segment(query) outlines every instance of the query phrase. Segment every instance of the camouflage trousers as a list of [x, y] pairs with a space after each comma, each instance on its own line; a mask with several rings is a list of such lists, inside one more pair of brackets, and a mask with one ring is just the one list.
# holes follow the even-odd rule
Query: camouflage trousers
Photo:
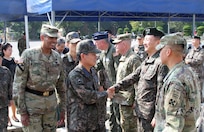
[[137, 122], [138, 132], [153, 132], [153, 128], [154, 129], [151, 124], [151, 121], [153, 120], [149, 120], [141, 118], [138, 117]]
[[29, 115], [29, 119], [30, 123], [29, 126], [23, 126], [23, 131], [26, 132], [56, 132], [57, 116], [56, 111], [57, 103], [56, 94], [46, 97], [39, 96], [31, 93], [26, 92], [25, 94], [25, 98], [27, 110]]
[[119, 104], [114, 102], [111, 100], [110, 101], [110, 119], [109, 117], [110, 130], [108, 131], [113, 132], [121, 132], [122, 130], [120, 124], [120, 117]]
[[201, 110], [200, 117], [198, 119], [196, 123], [197, 131], [198, 132], [203, 132], [204, 130], [204, 103], [201, 103]]
[[137, 118], [134, 114], [133, 111], [135, 110], [130, 106], [128, 106], [120, 105], [120, 110], [121, 122], [122, 132], [137, 132]]
[[0, 108], [0, 132], [6, 132], [7, 130], [8, 116], [8, 107], [3, 107], [5, 108]]

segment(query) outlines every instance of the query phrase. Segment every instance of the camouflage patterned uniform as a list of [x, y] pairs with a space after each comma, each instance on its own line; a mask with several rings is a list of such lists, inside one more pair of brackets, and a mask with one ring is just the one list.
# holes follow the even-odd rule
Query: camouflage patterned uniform
[[19, 55], [20, 57], [22, 53], [26, 48], [26, 39], [22, 37], [22, 39], [21, 37], [18, 41], [18, 45]]
[[166, 77], [165, 76], [164, 82], [159, 98], [156, 109], [156, 126], [154, 131], [157, 132], [169, 132], [173, 131], [194, 132], [196, 131], [195, 123], [200, 113], [200, 99], [199, 84], [197, 83], [198, 79], [197, 78], [191, 69], [182, 62], [179, 62], [181, 63], [175, 65], [169, 72]]
[[[99, 59], [97, 63], [96, 69], [99, 70], [105, 70], [108, 75], [108, 77], [110, 81], [111, 85], [115, 83], [116, 81], [116, 75], [117, 67], [119, 63], [119, 58], [120, 58], [119, 54], [118, 56], [113, 55], [115, 54], [115, 50], [114, 45], [110, 44], [110, 45], [107, 51], [102, 51], [100, 55]], [[110, 101], [110, 120], [109, 118], [110, 125], [110, 129], [112, 132], [119, 131], [119, 132], [121, 131], [120, 122], [119, 105], [117, 103]]]
[[124, 90], [128, 88], [130, 86], [136, 83], [138, 83], [138, 85], [136, 91], [136, 98], [135, 102], [136, 104], [135, 108], [136, 114], [138, 118], [138, 132], [149, 132], [153, 131], [151, 124], [150, 124], [154, 116], [155, 110], [155, 104], [157, 92], [157, 88], [158, 90], [160, 89], [162, 85], [162, 81], [168, 71], [167, 67], [162, 65], [159, 56], [159, 52], [156, 52], [153, 56], [146, 58], [142, 63], [140, 67], [138, 67], [136, 71], [129, 75], [119, 82], [116, 84], [112, 86], [115, 87], [117, 93], [120, 90]]
[[[190, 66], [195, 73], [199, 79], [200, 84], [202, 89], [200, 90], [204, 91], [202, 90], [203, 88], [203, 84], [202, 86], [204, 79], [204, 72], [203, 68], [204, 69], [203, 65], [204, 61], [204, 49], [200, 47], [196, 48], [198, 49], [194, 49], [192, 48], [187, 55], [185, 59], [185, 61], [188, 61], [188, 65]], [[202, 102], [204, 102], [204, 98], [203, 94], [204, 94], [203, 92], [201, 95]]]
[[[73, 70], [78, 64], [79, 63], [74, 61], [69, 53], [68, 53], [66, 54], [65, 55], [62, 60], [63, 60], [63, 64], [65, 76], [65, 81], [68, 89], [69, 86], [68, 85], [70, 81], [69, 82], [68, 75], [72, 69]], [[66, 110], [67, 110], [66, 115], [66, 123], [69, 123], [69, 111], [70, 113], [69, 109], [70, 111], [69, 106], [67, 103]], [[68, 91], [66, 88], [66, 95], [68, 95]], [[67, 124], [67, 128], [68, 126], [70, 124]]]
[[99, 92], [98, 90], [99, 86], [98, 83], [98, 79], [96, 71], [92, 67], [90, 74], [82, 65], [78, 65], [70, 72], [69, 77], [70, 83], [68, 90], [68, 104], [70, 107], [70, 119], [68, 125], [69, 123], [69, 132], [87, 132], [98, 131], [100, 132], [99, 128], [98, 117], [99, 119], [98, 107], [100, 101], [102, 100], [106, 100], [107, 96], [107, 92]]
[[[23, 62], [20, 66], [16, 68], [16, 74], [14, 80], [14, 92], [17, 96], [17, 100], [18, 104], [17, 106], [20, 114], [24, 114], [28, 113], [30, 120], [30, 126], [24, 127], [24, 131], [51, 131], [56, 132], [56, 113], [57, 99], [56, 95], [57, 94], [61, 102], [60, 101], [61, 110], [65, 111], [65, 94], [64, 75], [61, 57], [56, 51], [52, 50], [49, 57], [43, 54], [41, 48], [34, 48], [32, 49], [28, 49], [23, 52], [22, 57]], [[42, 95], [38, 95], [33, 92], [37, 92], [35, 91], [43, 93]], [[48, 95], [48, 91], [50, 91], [50, 95]]]
[[7, 131], [8, 115], [8, 109], [9, 101], [12, 100], [12, 76], [10, 72], [6, 67], [0, 66], [0, 89], [1, 87], [0, 94], [0, 118], [1, 116], [0, 121], [0, 130], [1, 132], [5, 132]]
[[144, 61], [147, 56], [147, 53], [146, 53], [143, 45], [139, 45], [138, 48], [138, 52], [137, 53], [142, 61]]
[[[115, 95], [116, 98], [118, 95], [118, 99], [115, 100], [120, 104], [120, 108], [121, 124], [122, 128], [124, 132], [137, 132], [137, 119], [133, 112], [134, 110], [133, 105], [135, 98], [135, 88], [137, 87], [131, 86], [127, 88], [125, 89], [127, 90], [120, 90], [118, 94]], [[126, 55], [122, 56], [121, 56], [116, 78], [118, 82], [128, 75], [135, 71], [140, 65], [141, 63], [139, 56], [130, 49], [127, 51]]]

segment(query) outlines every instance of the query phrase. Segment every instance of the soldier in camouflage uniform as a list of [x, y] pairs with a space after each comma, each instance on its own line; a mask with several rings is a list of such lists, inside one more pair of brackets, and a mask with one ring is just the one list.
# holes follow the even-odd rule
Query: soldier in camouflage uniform
[[134, 51], [139, 55], [141, 60], [144, 61], [147, 56], [147, 53], [145, 51], [144, 44], [143, 46], [144, 36], [141, 34], [137, 35], [137, 38], [136, 39], [138, 43], [138, 45], [139, 46], [135, 47]]
[[[67, 87], [68, 88], [69, 88], [68, 84], [69, 84], [68, 74], [69, 74], [71, 70], [72, 70], [78, 65], [78, 61], [75, 59], [77, 58], [76, 51], [76, 46], [79, 41], [81, 41], [80, 37], [79, 39], [79, 34], [76, 32], [69, 32], [66, 36], [66, 42], [69, 42], [69, 52], [64, 55], [63, 60], [63, 64], [65, 75], [65, 80]], [[69, 109], [70, 111], [69, 106], [68, 104], [66, 107], [67, 112], [66, 113], [66, 123], [69, 123]], [[68, 125], [70, 124], [66, 124], [66, 128], [68, 128]], [[68, 95], [67, 91], [66, 90], [66, 95]]]
[[204, 66], [203, 68], [204, 58], [204, 49], [200, 47], [200, 37], [198, 36], [194, 36], [192, 40], [192, 47], [191, 49], [185, 58], [186, 65], [187, 64], [188, 64], [196, 74], [199, 79], [199, 80], [201, 87], [201, 94], [202, 92], [201, 96], [202, 102], [204, 102], [204, 98], [203, 94], [204, 94], [203, 90], [204, 72], [203, 70]]
[[[116, 54], [115, 49], [113, 44], [111, 44], [108, 38], [108, 33], [106, 32], [97, 32], [93, 34], [93, 40], [94, 40], [97, 47], [99, 49], [102, 51], [97, 62], [96, 67], [97, 71], [101, 70], [105, 70], [105, 71], [108, 75], [111, 85], [115, 83], [116, 81], [116, 75], [117, 67], [119, 63], [119, 60], [120, 56]], [[110, 127], [110, 131], [115, 132], [121, 132], [120, 121], [119, 106], [117, 103], [113, 102], [110, 99], [110, 116], [109, 121]]]
[[52, 50], [57, 42], [58, 33], [58, 29], [53, 26], [43, 24], [41, 29], [41, 33], [40, 38], [42, 43], [41, 47], [37, 48], [29, 49], [25, 50], [21, 56], [20, 67], [17, 67], [16, 72], [14, 79], [13, 90], [14, 88], [14, 96], [17, 96], [17, 106], [21, 117], [21, 121], [23, 125], [23, 130], [26, 132], [35, 132], [33, 131], [39, 132], [43, 131], [56, 132], [56, 124], [57, 122], [56, 115], [57, 97], [60, 101], [61, 120], [64, 120], [65, 102], [65, 94], [64, 75], [61, 57], [56, 51]]
[[161, 87], [163, 82], [162, 81], [168, 71], [167, 67], [161, 64], [161, 61], [159, 57], [159, 52], [155, 49], [156, 45], [158, 45], [160, 41], [160, 39], [164, 34], [160, 31], [155, 28], [148, 28], [144, 30], [144, 35], [145, 37], [144, 42], [145, 50], [148, 54], [148, 57], [142, 62], [141, 66], [136, 69], [133, 73], [127, 76], [116, 84], [109, 88], [111, 90], [115, 90], [116, 94], [119, 90], [124, 90], [135, 83], [138, 84], [136, 91], [135, 104], [135, 111], [138, 118], [137, 122], [138, 132], [152, 132], [153, 130], [153, 126], [152, 128], [151, 122], [154, 116], [155, 110], [155, 104], [157, 92]]
[[[118, 68], [116, 79], [116, 82], [118, 82], [124, 78], [126, 76], [133, 72], [140, 66], [141, 62], [140, 58], [137, 54], [132, 51], [131, 46], [131, 34], [120, 34], [122, 35], [118, 35], [116, 39], [112, 42], [114, 43], [116, 48], [116, 52], [122, 55], [119, 61], [120, 61]], [[134, 107], [133, 107], [135, 96], [135, 90], [134, 86], [129, 86], [131, 87], [126, 88], [126, 90], [121, 90], [114, 96], [114, 100], [119, 104], [120, 104], [120, 109], [121, 123], [122, 131], [125, 132], [137, 132], [137, 119], [135, 115], [134, 114]]]
[[163, 64], [167, 65], [170, 70], [166, 77], [165, 77], [163, 86], [160, 91], [158, 101], [156, 107], [156, 126], [154, 130], [156, 132], [169, 132], [173, 131], [182, 132], [180, 131], [187, 132], [196, 132], [196, 120], [200, 113], [200, 87], [198, 83], [198, 79], [191, 69], [183, 61], [183, 56], [186, 44], [186, 40], [182, 37], [178, 35], [174, 34], [170, 34], [165, 36], [161, 40], [160, 44], [156, 48], [157, 50], [161, 50], [160, 54], [161, 60]]
[[22, 53], [26, 48], [26, 37], [24, 32], [23, 35], [18, 41], [18, 45], [19, 55], [20, 57]]
[[[2, 62], [2, 55], [1, 55], [0, 56], [0, 89], [1, 87], [0, 94], [0, 101], [1, 99], [0, 104], [0, 131], [3, 132], [7, 132], [8, 115], [8, 107], [10, 103], [10, 102], [12, 99], [12, 76], [9, 70], [5, 67], [1, 66]], [[1, 54], [1, 52], [0, 53]]]
[[100, 130], [99, 121], [99, 114], [98, 108], [100, 104], [100, 101], [104, 100], [108, 97], [112, 98], [113, 97], [113, 93], [109, 90], [105, 91], [98, 91], [99, 88], [98, 81], [97, 73], [93, 66], [96, 64], [97, 56], [96, 58], [96, 53], [97, 53], [101, 52], [97, 49], [92, 40], [81, 40], [77, 45], [76, 51], [77, 53], [77, 58], [79, 59], [79, 63], [69, 74], [69, 80], [72, 80], [68, 86], [69, 86], [68, 91], [68, 103], [70, 110], [70, 117], [68, 129], [69, 132], [102, 132], [105, 130]]

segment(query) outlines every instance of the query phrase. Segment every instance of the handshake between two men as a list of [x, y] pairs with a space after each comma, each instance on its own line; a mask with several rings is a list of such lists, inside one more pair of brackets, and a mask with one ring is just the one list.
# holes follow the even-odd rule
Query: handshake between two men
[[108, 93], [108, 98], [112, 99], [114, 97], [115, 93], [115, 88], [113, 87], [109, 87], [111, 88], [108, 88], [106, 92]]

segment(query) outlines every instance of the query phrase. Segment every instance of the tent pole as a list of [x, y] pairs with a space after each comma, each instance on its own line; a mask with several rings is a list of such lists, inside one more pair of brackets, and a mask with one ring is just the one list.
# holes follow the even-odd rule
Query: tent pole
[[7, 42], [7, 38], [6, 29], [6, 25], [7, 25], [6, 21], [4, 21], [4, 42]]
[[196, 29], [195, 22], [195, 14], [193, 14], [193, 24], [192, 28], [193, 26], [192, 34], [193, 36], [197, 34], [195, 34]]
[[99, 11], [98, 23], [98, 31], [100, 31], [100, 23], [101, 25], [100, 21], [101, 21], [100, 13]]
[[58, 27], [64, 20], [67, 16], [68, 12], [66, 12], [66, 13], [61, 20], [57, 25], [56, 27]]
[[26, 15], [24, 15], [25, 24], [25, 28], [26, 40], [26, 48], [29, 48], [29, 37], [28, 24], [28, 16]]
[[100, 31], [100, 19], [98, 22], [98, 31]]
[[52, 24], [49, 13], [47, 13], [48, 20], [50, 24], [51, 26]]
[[168, 34], [170, 34], [170, 23], [169, 18], [167, 23], [168, 27]]
[[54, 27], [55, 25], [55, 11], [51, 11], [51, 22]]

